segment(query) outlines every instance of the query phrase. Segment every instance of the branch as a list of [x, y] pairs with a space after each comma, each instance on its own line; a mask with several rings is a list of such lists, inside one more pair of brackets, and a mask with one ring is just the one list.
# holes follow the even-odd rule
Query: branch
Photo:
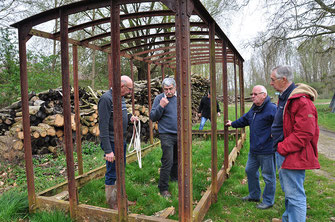
[[321, 6], [321, 8], [330, 13], [334, 14], [335, 12], [335, 8], [332, 8], [328, 6], [321, 0], [313, 0], [316, 2]]

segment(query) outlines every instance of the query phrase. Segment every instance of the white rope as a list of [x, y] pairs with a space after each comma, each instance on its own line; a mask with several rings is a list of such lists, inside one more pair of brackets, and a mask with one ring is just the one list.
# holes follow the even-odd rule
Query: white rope
[[[140, 121], [134, 121], [133, 134], [130, 142], [128, 148], [128, 152], [131, 153], [135, 151], [136, 150], [139, 167], [140, 168], [142, 168], [141, 157], [141, 147], [140, 134], [140, 130], [141, 126], [140, 125]], [[131, 147], [133, 144], [133, 148], [131, 151]]]

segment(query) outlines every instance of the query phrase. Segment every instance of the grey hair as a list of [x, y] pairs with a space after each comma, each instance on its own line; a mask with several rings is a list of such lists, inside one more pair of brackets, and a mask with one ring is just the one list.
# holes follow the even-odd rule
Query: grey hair
[[275, 72], [275, 74], [276, 78], [280, 79], [281, 78], [286, 77], [286, 78], [290, 83], [293, 79], [293, 71], [291, 66], [283, 66], [281, 65], [276, 67], [275, 68], [271, 70]]
[[174, 79], [175, 78], [173, 78], [167, 77], [169, 78], [165, 78], [162, 83], [162, 87], [167, 86], [174, 85], [172, 86], [176, 87], [176, 83]]
[[267, 89], [262, 85], [257, 85], [253, 87], [259, 87], [261, 90], [261, 92], [266, 94], [267, 96]]

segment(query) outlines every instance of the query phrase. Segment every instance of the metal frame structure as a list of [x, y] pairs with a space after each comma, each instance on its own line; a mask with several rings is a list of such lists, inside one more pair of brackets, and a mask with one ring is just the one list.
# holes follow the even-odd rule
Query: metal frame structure
[[[244, 114], [243, 59], [239, 53], [218, 25], [206, 10], [199, 0], [85, 0], [52, 9], [33, 16], [16, 23], [11, 26], [18, 28], [19, 42], [20, 66], [25, 158], [28, 192], [29, 208], [32, 212], [37, 208], [57, 207], [69, 211], [72, 218], [85, 219], [96, 221], [116, 220], [121, 221], [171, 221], [171, 220], [141, 215], [127, 214], [124, 169], [122, 123], [117, 120], [122, 118], [120, 90], [120, 57], [130, 58], [132, 80], [134, 79], [133, 66], [133, 59], [148, 63], [148, 101], [151, 101], [150, 84], [150, 65], [155, 64], [161, 66], [162, 76], [166, 67], [174, 70], [177, 84], [178, 98], [178, 147], [179, 164], [178, 168], [179, 210], [179, 221], [201, 221], [212, 203], [217, 200], [217, 194], [228, 174], [245, 139], [245, 133], [236, 131], [236, 145], [229, 155], [228, 150], [228, 127], [224, 127], [224, 163], [218, 173], [217, 149], [216, 106], [213, 99], [211, 116], [212, 122], [211, 136], [212, 148], [212, 184], [199, 202], [197, 206], [193, 209], [192, 162], [191, 91], [191, 65], [210, 64], [210, 73], [212, 98], [216, 98], [216, 63], [222, 64], [224, 107], [224, 122], [228, 121], [228, 102], [227, 63], [234, 63], [235, 91], [237, 95], [237, 74], [239, 78], [240, 114]], [[115, 141], [118, 200], [118, 211], [78, 203], [77, 188], [90, 179], [102, 176], [103, 167], [91, 172], [83, 174], [80, 139], [77, 140], [79, 176], [75, 179], [71, 123], [69, 52], [69, 45], [73, 46], [73, 71], [74, 77], [76, 126], [79, 127], [78, 84], [78, 64], [77, 45], [105, 52], [108, 56], [109, 86], [113, 86], [114, 121], [115, 137], [120, 139]], [[49, 189], [39, 194], [35, 193], [30, 132], [28, 95], [26, 43], [32, 36], [36, 36], [61, 41], [61, 55], [65, 142], [68, 182]], [[109, 9], [109, 14], [104, 18], [69, 26], [69, 16], [77, 13], [99, 8], [105, 8]], [[120, 14], [120, 5], [144, 2], [158, 2], [164, 5], [169, 10], [158, 10], [124, 14]], [[120, 28], [120, 21], [155, 16], [171, 16], [175, 22]], [[75, 39], [69, 37], [71, 33], [103, 24], [110, 24], [110, 30], [85, 39]], [[56, 19], [60, 19], [60, 32], [50, 33], [34, 29], [35, 26]], [[69, 195], [69, 201], [57, 200], [51, 197], [55, 192], [68, 189]], [[143, 30], [152, 30], [146, 34], [125, 38], [125, 33]], [[196, 16], [199, 21], [195, 22], [191, 21], [191, 16]], [[76, 130], [76, 138], [80, 138], [80, 130]], [[126, 47], [125, 43], [133, 43], [133, 47]], [[153, 133], [149, 140], [153, 143]], [[150, 56], [142, 56], [151, 52]], [[161, 30], [169, 30], [167, 33]], [[150, 128], [152, 133], [152, 122]]]

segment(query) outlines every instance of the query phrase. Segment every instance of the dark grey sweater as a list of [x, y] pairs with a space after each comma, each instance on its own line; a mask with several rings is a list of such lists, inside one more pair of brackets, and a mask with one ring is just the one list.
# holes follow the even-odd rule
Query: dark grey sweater
[[[99, 123], [100, 136], [101, 148], [104, 150], [105, 154], [111, 153], [112, 151], [111, 142], [114, 142], [114, 137], [113, 114], [113, 109], [112, 90], [109, 90], [103, 94], [100, 99], [98, 103]], [[123, 137], [124, 141], [126, 140], [128, 121], [128, 115], [126, 105], [124, 98], [122, 98], [122, 110], [123, 132]]]

